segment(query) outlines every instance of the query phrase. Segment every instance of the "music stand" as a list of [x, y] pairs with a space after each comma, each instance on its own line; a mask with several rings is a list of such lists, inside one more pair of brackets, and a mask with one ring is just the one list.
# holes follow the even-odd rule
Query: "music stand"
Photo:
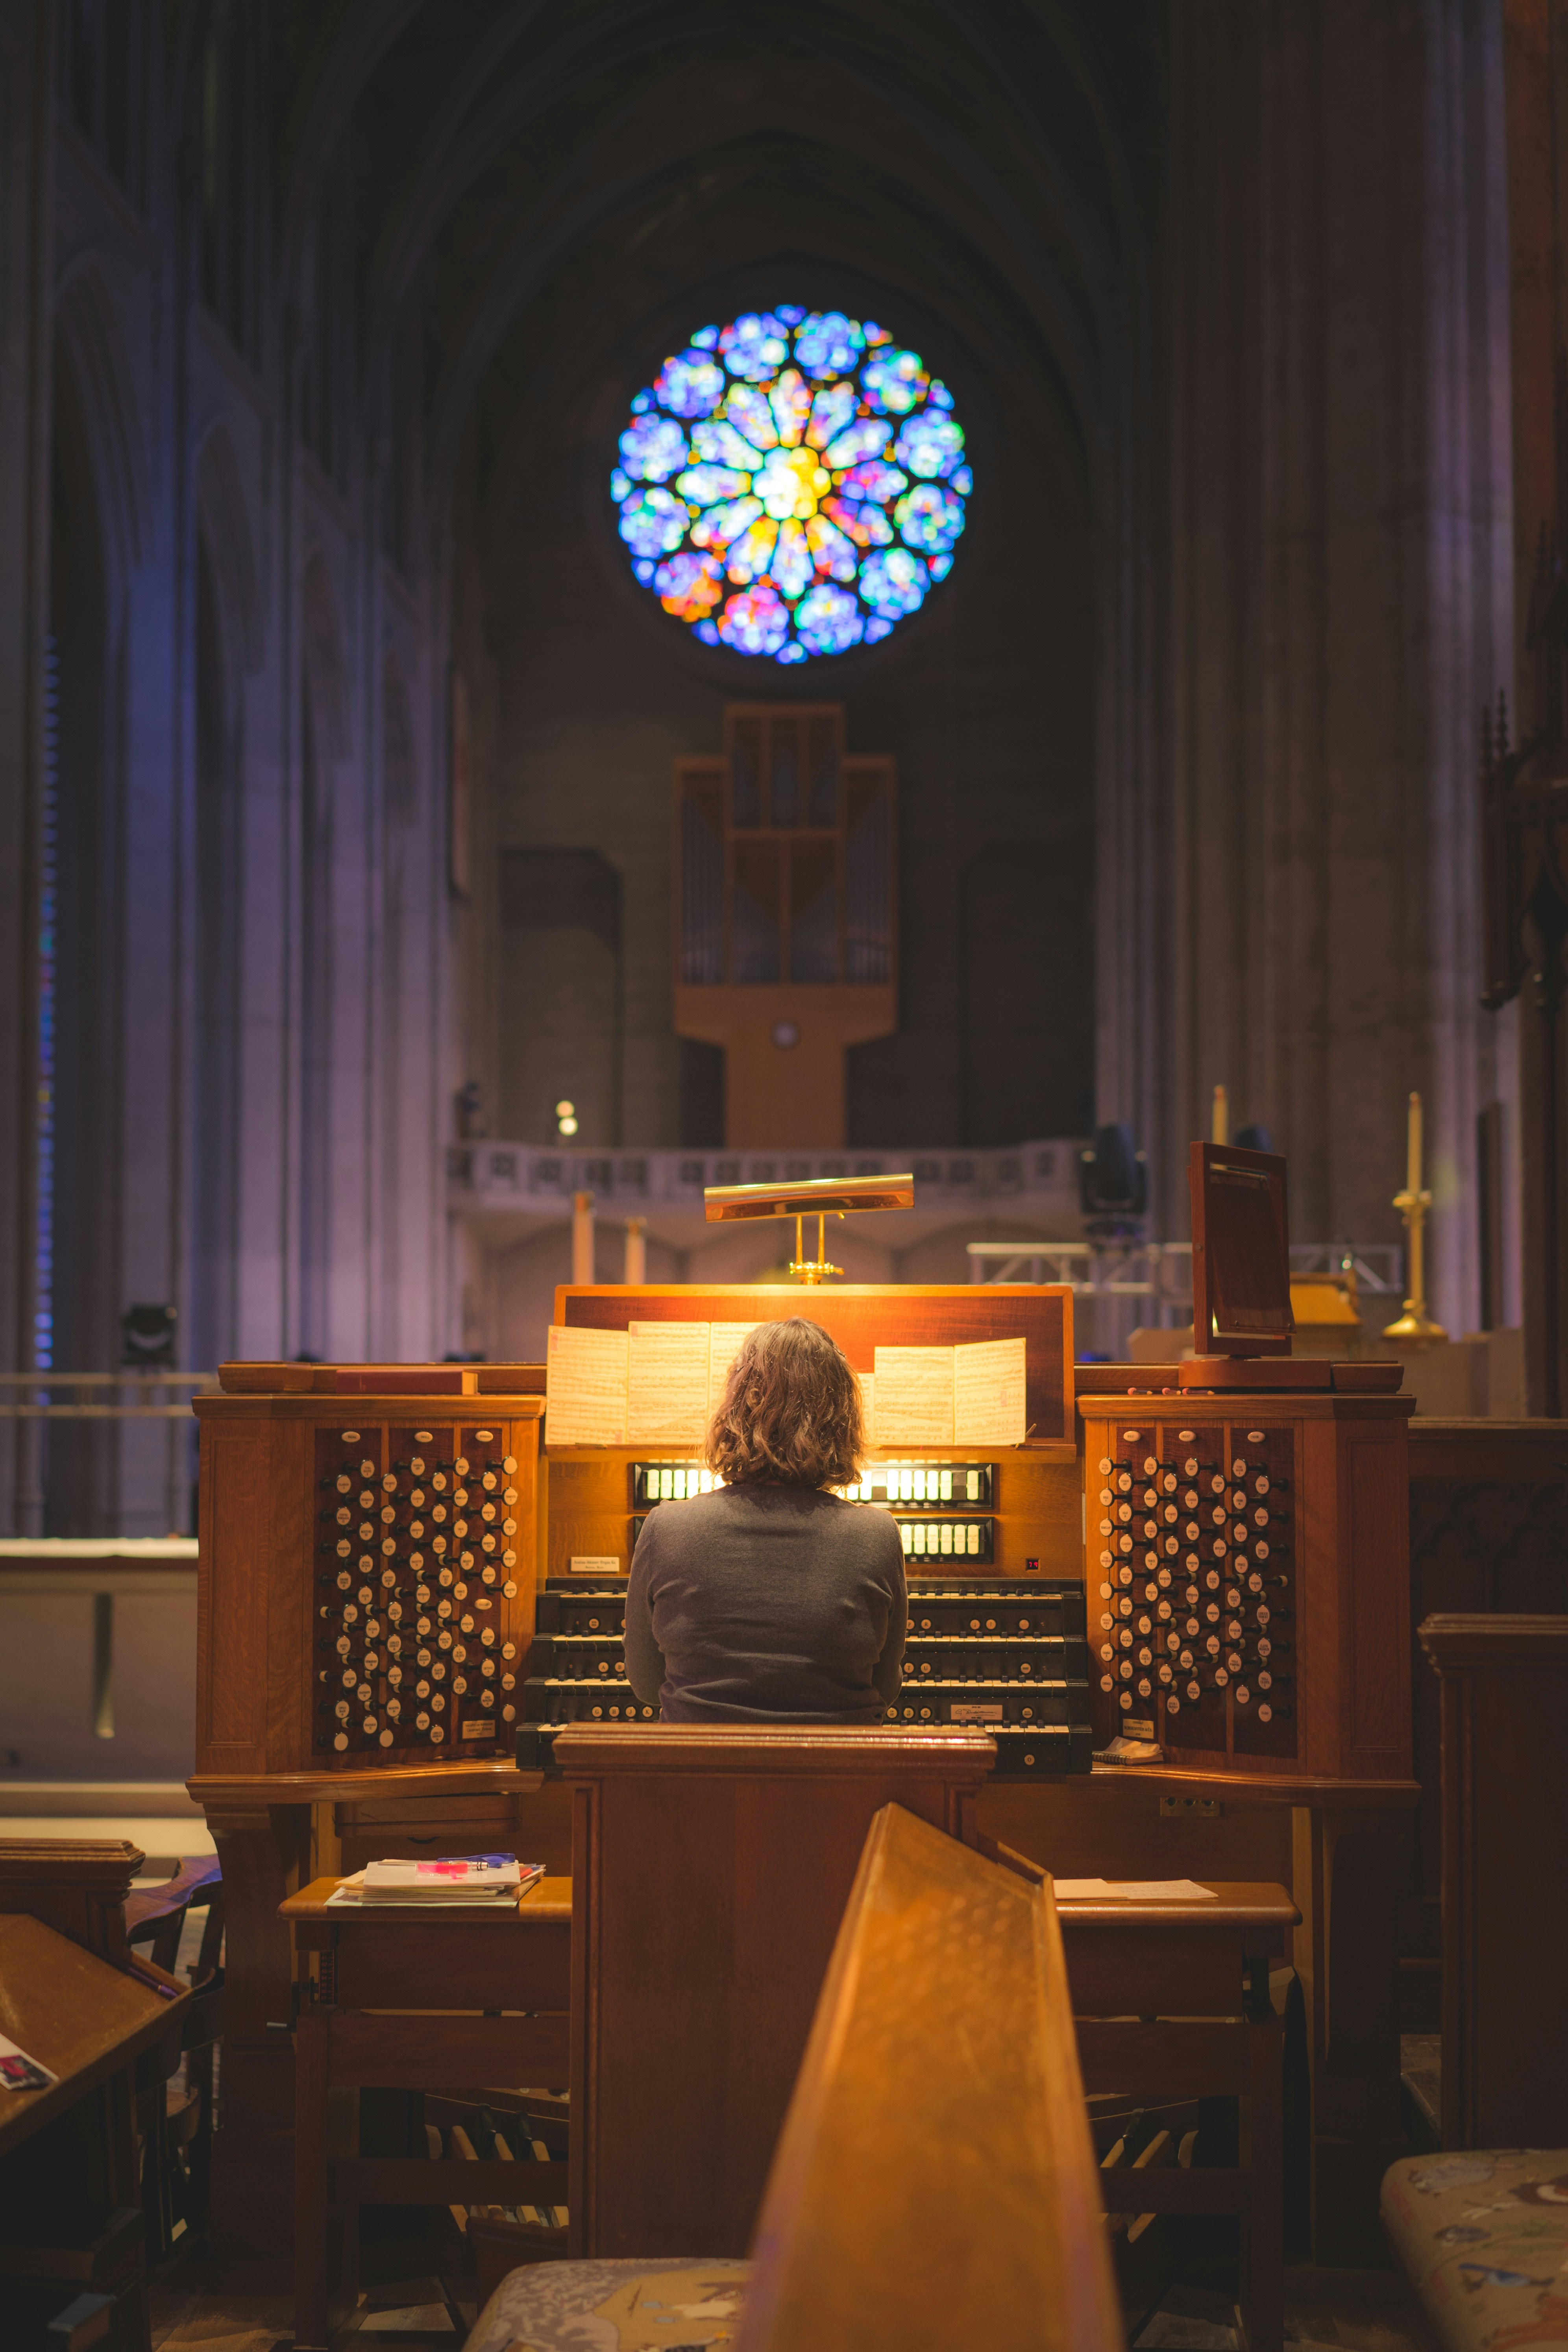
[[1332, 1384], [1330, 1360], [1293, 1357], [1285, 1156], [1194, 1140], [1189, 1150], [1193, 1252], [1194, 1358], [1179, 1366], [1178, 1381], [1182, 1389], [1328, 1389]]

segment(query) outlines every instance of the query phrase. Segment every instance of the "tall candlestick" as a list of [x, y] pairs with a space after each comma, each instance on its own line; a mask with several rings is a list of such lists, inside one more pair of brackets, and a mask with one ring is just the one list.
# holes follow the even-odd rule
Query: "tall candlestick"
[[1227, 1089], [1224, 1084], [1217, 1084], [1213, 1091], [1211, 1140], [1215, 1145], [1227, 1146], [1229, 1141], [1228, 1109]]
[[1392, 1203], [1401, 1213], [1408, 1233], [1407, 1277], [1409, 1294], [1405, 1299], [1405, 1313], [1384, 1331], [1384, 1338], [1418, 1345], [1447, 1339], [1447, 1333], [1430, 1318], [1425, 1295], [1424, 1248], [1424, 1224], [1432, 1202], [1432, 1194], [1422, 1186], [1423, 1120], [1421, 1096], [1414, 1091], [1408, 1097], [1406, 1185]]

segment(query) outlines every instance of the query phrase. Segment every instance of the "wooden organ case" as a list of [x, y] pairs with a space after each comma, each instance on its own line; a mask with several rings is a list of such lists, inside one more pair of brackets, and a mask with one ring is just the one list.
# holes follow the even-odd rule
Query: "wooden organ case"
[[195, 1401], [201, 1430], [197, 1775], [365, 1769], [509, 1757], [523, 1663], [532, 1633], [538, 1544], [540, 1397], [455, 1393], [461, 1375], [447, 1367], [223, 1367], [224, 1392]]
[[1171, 1764], [1215, 1772], [1333, 1780], [1408, 1780], [1411, 1769], [1406, 1423], [1414, 1401], [1397, 1396], [1143, 1394], [1082, 1399], [1088, 1580], [1097, 1748], [1121, 1733], [1162, 1743]]

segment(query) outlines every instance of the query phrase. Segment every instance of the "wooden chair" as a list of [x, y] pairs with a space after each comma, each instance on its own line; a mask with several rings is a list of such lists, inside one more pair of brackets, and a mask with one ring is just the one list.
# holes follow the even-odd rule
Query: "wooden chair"
[[1048, 1885], [993, 1862], [894, 1803], [874, 1816], [835, 1943], [758, 2214], [751, 2261], [580, 2262], [511, 2275], [479, 2315], [466, 2352], [499, 2352], [515, 2341], [548, 2352], [584, 2341], [588, 2314], [658, 2305], [676, 2342], [681, 2314], [707, 2319], [739, 2302], [738, 2352], [903, 2352], [910, 2345], [989, 2346], [995, 2352], [1121, 2352], [1124, 2340], [1080, 2079], [1062, 1947]]
[[194, 2229], [204, 2221], [208, 2206], [213, 2120], [214, 2049], [223, 2032], [223, 1982], [220, 1963], [225, 1924], [221, 1865], [216, 1854], [184, 1858], [176, 1873], [161, 1886], [132, 1891], [126, 1903], [126, 1942], [132, 1948], [146, 1947], [153, 1962], [166, 1972], [174, 1973], [187, 1915], [195, 1907], [206, 1913], [198, 1957], [191, 1974], [193, 1999], [186, 2011], [183, 2039], [184, 2084], [147, 2080], [139, 2091], [138, 2122], [143, 2141], [142, 2195], [152, 2262], [158, 2263], [172, 2251], [180, 2221]]

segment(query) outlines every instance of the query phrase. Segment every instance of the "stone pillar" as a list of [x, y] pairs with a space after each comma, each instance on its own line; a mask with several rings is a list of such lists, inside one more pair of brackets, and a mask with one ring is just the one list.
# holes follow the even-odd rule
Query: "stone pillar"
[[[37, 1108], [38, 820], [42, 798], [44, 637], [47, 629], [51, 367], [54, 102], [52, 59], [53, 12], [46, 0], [0, 0], [0, 92], [4, 92], [4, 136], [0, 138], [0, 1001], [8, 1010], [0, 1030], [0, 1368], [29, 1369], [32, 1357], [34, 1230], [37, 1204]], [[41, 1533], [42, 1502], [26, 1450], [38, 1425], [0, 1422], [0, 1532]]]
[[[1294, 1235], [1399, 1239], [1391, 1197], [1402, 1178], [1404, 1103], [1413, 1087], [1428, 1101], [1435, 1209], [1431, 1289], [1436, 1314], [1457, 1332], [1478, 1319], [1475, 1114], [1499, 1090], [1491, 1032], [1479, 1014], [1476, 716], [1498, 677], [1510, 626], [1506, 302], [1500, 36], [1496, 9], [1457, 0], [1399, 0], [1372, 12], [1350, 0], [1266, 0], [1254, 10], [1196, 0], [1173, 13], [1166, 301], [1168, 512], [1164, 642], [1147, 657], [1170, 754], [1155, 763], [1136, 855], [1146, 866], [1141, 912], [1117, 923], [1159, 941], [1168, 983], [1151, 1003], [1152, 1042], [1141, 1046], [1127, 1024], [1104, 1049], [1143, 1068], [1139, 1123], [1152, 1148], [1158, 1231], [1185, 1234], [1185, 1143], [1205, 1133], [1213, 1085], [1228, 1084], [1234, 1122], [1264, 1120], [1290, 1160]], [[1113, 867], [1129, 831], [1124, 818], [1101, 863]]]

